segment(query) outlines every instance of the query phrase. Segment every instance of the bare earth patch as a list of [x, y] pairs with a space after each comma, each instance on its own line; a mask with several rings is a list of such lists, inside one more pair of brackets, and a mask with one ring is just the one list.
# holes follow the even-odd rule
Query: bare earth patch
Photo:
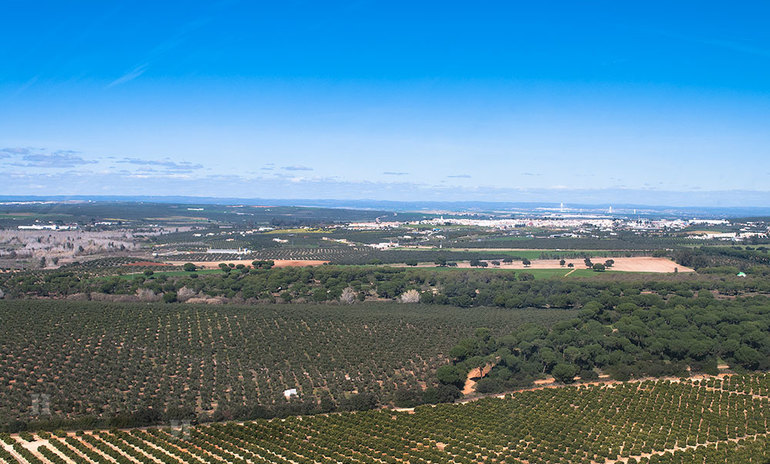
[[[610, 259], [614, 260], [614, 264], [608, 271], [642, 272], [661, 273], [674, 273], [675, 269], [679, 272], [694, 272], [693, 269], [680, 265], [667, 258], [657, 257], [591, 257], [592, 263], [603, 263]], [[562, 266], [559, 259], [532, 259], [530, 266], [524, 266], [521, 261], [514, 261], [510, 263], [502, 263], [498, 266], [488, 266], [492, 269], [518, 269], [522, 270], [531, 269], [564, 269], [565, 273], [571, 270], [568, 266], [571, 263], [574, 267], [571, 269], [586, 269], [583, 259], [565, 259], [565, 265]], [[471, 268], [469, 261], [457, 262], [457, 268]], [[431, 263], [424, 263], [417, 267], [436, 267]], [[484, 260], [488, 262], [491, 260]]]
[[472, 394], [475, 390], [476, 383], [482, 378], [488, 374], [497, 363], [489, 363], [484, 366], [475, 368], [469, 371], [467, 375], [466, 379], [462, 393], [466, 395]]
[[[166, 264], [181, 266], [186, 263], [191, 262], [200, 269], [218, 269], [220, 263], [233, 264], [235, 265], [242, 264], [246, 266], [251, 266], [254, 259], [249, 259], [245, 260], [226, 260], [210, 262], [201, 261], [167, 261]], [[274, 267], [292, 267], [315, 266], [322, 265], [329, 262], [328, 261], [318, 260], [274, 260]]]

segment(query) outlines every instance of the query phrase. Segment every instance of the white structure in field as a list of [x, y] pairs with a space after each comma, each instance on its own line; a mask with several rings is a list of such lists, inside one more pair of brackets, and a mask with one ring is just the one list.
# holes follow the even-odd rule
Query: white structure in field
[[18, 230], [73, 230], [77, 229], [77, 225], [58, 225], [54, 224], [42, 225], [37, 224], [33, 225], [28, 225], [30, 226], [22, 225], [18, 226]]
[[216, 254], [236, 254], [240, 255], [249, 254], [252, 252], [248, 248], [228, 249], [215, 249], [207, 249], [205, 253]]
[[289, 399], [293, 396], [296, 397], [298, 396], [297, 389], [295, 388], [291, 389], [288, 389], [283, 392], [284, 397], [288, 400]]
[[382, 243], [372, 244], [368, 245], [373, 248], [381, 250], [398, 247], [399, 245], [398, 243], [390, 242], [380, 242]]

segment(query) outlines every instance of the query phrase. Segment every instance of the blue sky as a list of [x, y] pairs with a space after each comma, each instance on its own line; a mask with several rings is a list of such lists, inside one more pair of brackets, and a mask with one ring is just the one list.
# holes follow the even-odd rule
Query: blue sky
[[0, 21], [4, 35], [0, 57], [0, 194], [139, 194], [282, 198], [365, 198], [399, 200], [570, 200], [570, 192], [593, 192], [593, 201], [654, 203], [682, 191], [682, 201], [761, 203], [769, 199], [770, 151], [770, 5], [766, 2], [640, 2], [296, 2], [46, 2], [5, 0]]

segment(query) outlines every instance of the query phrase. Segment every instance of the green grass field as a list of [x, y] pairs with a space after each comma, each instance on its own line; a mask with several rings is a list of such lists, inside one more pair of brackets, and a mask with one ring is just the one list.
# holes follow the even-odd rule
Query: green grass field
[[67, 219], [72, 217], [72, 215], [64, 214], [55, 214], [31, 213], [27, 214], [23, 213], [19, 214], [7, 213], [0, 213], [0, 219], [23, 220], [29, 220], [44, 219], [48, 220], [63, 219]]
[[536, 279], [545, 279], [565, 277], [569, 278], [576, 277], [594, 277], [601, 274], [590, 269], [580, 268], [575, 268], [574, 270], [566, 268], [562, 268], [558, 269], [532, 269], [516, 270], [520, 274], [525, 272], [534, 275]]
[[[481, 268], [433, 267], [428, 269], [445, 272], [458, 271], [470, 271], [479, 270], [503, 272], [516, 272], [517, 274], [526, 273], [532, 274], [537, 279], [546, 279], [568, 277], [566, 278], [579, 277], [596, 277], [608, 274], [650, 274], [643, 272], [610, 271], [598, 272], [584, 268], [580, 262], [581, 266], [574, 267], [574, 272], [570, 269], [566, 267], [553, 269], [512, 269], [491, 267]], [[426, 269], [424, 268], [415, 268], [407, 267], [410, 269]], [[374, 268], [379, 266], [366, 266]]]

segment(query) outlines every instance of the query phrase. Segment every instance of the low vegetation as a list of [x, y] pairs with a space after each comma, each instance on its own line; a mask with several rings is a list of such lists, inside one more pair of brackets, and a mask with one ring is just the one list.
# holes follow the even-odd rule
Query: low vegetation
[[[0, 302], [3, 322], [0, 326], [0, 415], [4, 427], [16, 430], [27, 428], [87, 427], [96, 425], [125, 426], [157, 423], [174, 419], [208, 420], [243, 419], [346, 409], [363, 409], [391, 402], [397, 390], [429, 389], [424, 401], [453, 400], [457, 390], [432, 390], [435, 369], [449, 361], [445, 355], [456, 340], [471, 335], [475, 327], [492, 325], [499, 336], [529, 322], [552, 323], [576, 315], [572, 311], [478, 309], [471, 312], [453, 307], [413, 307], [409, 305], [368, 303], [351, 306], [288, 305], [267, 307], [131, 304], [23, 300]], [[49, 395], [50, 414], [30, 415], [33, 395]], [[297, 395], [286, 399], [284, 390], [297, 389]]]
[[[571, 387], [522, 392], [502, 398], [489, 398], [462, 405], [442, 405], [417, 408], [413, 414], [385, 410], [233, 423], [192, 426], [176, 422], [169, 427], [145, 430], [87, 432], [72, 436], [60, 432], [53, 435], [40, 434], [44, 456], [73, 456], [75, 461], [112, 462], [136, 463], [147, 462], [182, 463], [218, 462], [289, 463], [338, 462], [383, 463], [474, 463], [485, 462], [514, 463], [633, 463], [638, 464], [765, 463], [770, 456], [769, 401], [767, 395], [768, 377], [761, 375], [679, 382], [651, 381], [603, 386]], [[5, 435], [1, 440], [12, 444], [15, 455], [23, 454], [25, 438]], [[22, 462], [8, 452], [1, 457], [10, 463]]]
[[643, 377], [686, 376], [692, 371], [716, 375], [719, 361], [723, 361], [736, 369], [770, 371], [770, 300], [765, 297], [744, 298], [730, 301], [716, 301], [710, 293], [692, 298], [677, 298], [666, 303], [652, 295], [612, 296], [605, 295], [585, 305], [576, 318], [559, 322], [548, 328], [534, 324], [518, 327], [514, 333], [496, 338], [489, 330], [479, 329], [474, 336], [463, 340], [449, 352], [454, 364], [440, 367], [437, 374], [442, 383], [460, 386], [464, 384], [468, 371], [492, 365], [487, 375], [476, 383], [476, 391], [486, 393], [510, 390], [531, 385], [534, 380], [548, 373], [561, 383], [573, 383], [578, 375], [581, 380], [597, 380], [599, 373], [608, 373], [613, 379], [624, 380]]
[[250, 265], [222, 265], [219, 271], [183, 271], [182, 267], [157, 266], [150, 262], [139, 262], [119, 268], [89, 266], [65, 268], [59, 270], [0, 273], [0, 287], [9, 299], [40, 298], [96, 299], [118, 301], [198, 301], [204, 299], [242, 303], [339, 302], [344, 292], [355, 295], [354, 301], [398, 300], [405, 292], [418, 291], [422, 303], [465, 307], [494, 306], [509, 308], [578, 308], [605, 293], [611, 296], [652, 293], [666, 300], [678, 296], [689, 297], [695, 292], [707, 291], [730, 297], [743, 294], [770, 294], [770, 281], [761, 275], [750, 275], [745, 278], [715, 274], [683, 276], [675, 275], [614, 274], [578, 268], [566, 279], [567, 269], [483, 270], [458, 269], [449, 267], [431, 268], [405, 268], [365, 266], [332, 266], [273, 268], [260, 264], [270, 261], [256, 261]]

